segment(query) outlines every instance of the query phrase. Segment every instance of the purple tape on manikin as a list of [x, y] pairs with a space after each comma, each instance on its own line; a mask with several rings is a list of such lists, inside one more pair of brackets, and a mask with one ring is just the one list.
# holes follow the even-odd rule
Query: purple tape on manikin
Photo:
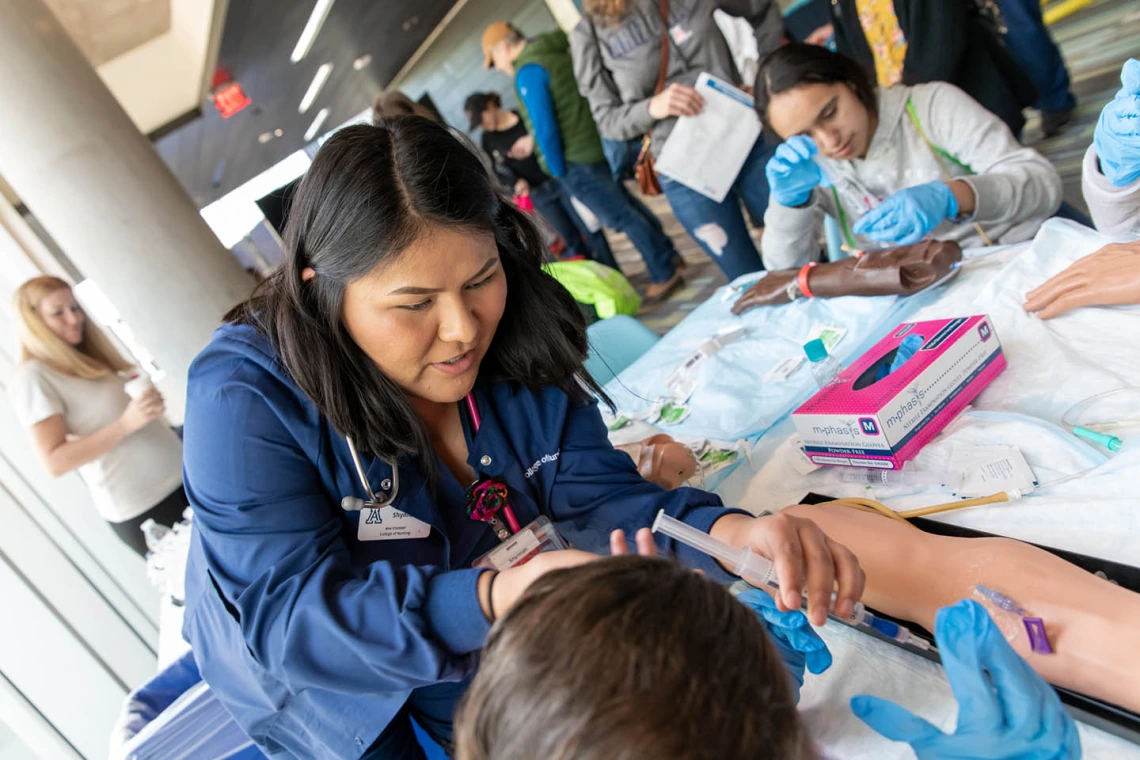
[[1031, 617], [1024, 617], [1022, 620], [1030, 641], [1032, 651], [1039, 654], [1054, 654], [1048, 640], [1044, 623], [1042, 619]]

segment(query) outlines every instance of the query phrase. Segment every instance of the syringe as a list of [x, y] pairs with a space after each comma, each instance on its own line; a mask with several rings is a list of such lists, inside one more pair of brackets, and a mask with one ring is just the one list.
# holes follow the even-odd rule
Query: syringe
[[866, 484], [870, 486], [898, 486], [907, 487], [928, 486], [932, 488], [942, 488], [954, 491], [961, 486], [962, 478], [961, 474], [928, 472], [909, 470], [886, 470], [851, 468], [837, 468], [841, 470], [840, 477], [843, 482]]
[[[732, 569], [734, 573], [755, 587], [765, 586], [778, 589], [778, 581], [773, 562], [753, 552], [747, 547], [737, 548], [724, 543], [703, 532], [668, 515], [661, 509], [655, 519], [652, 529], [713, 557]], [[925, 650], [932, 649], [931, 645], [923, 639], [916, 637], [906, 628], [868, 612], [862, 602], [855, 602], [852, 615], [848, 618], [836, 617], [851, 625], [872, 629], [881, 635], [898, 643]], [[834, 609], [836, 595], [833, 591], [829, 608]], [[808, 595], [804, 592], [805, 603]]]

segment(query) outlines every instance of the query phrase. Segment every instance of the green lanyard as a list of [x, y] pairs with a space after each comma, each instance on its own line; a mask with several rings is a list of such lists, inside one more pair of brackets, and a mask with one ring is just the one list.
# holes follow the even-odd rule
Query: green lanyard
[[910, 97], [908, 97], [906, 105], [907, 112], [911, 120], [918, 132], [932, 152], [944, 158], [971, 175], [975, 173], [969, 165], [963, 163], [940, 147], [934, 144], [927, 136], [919, 120]]
[[831, 189], [838, 213], [838, 221], [846, 242], [847, 247], [853, 251], [857, 249], [857, 244], [848, 226], [845, 212], [834, 184], [832, 184]]
[[[925, 143], [933, 153], [946, 159], [970, 175], [975, 173], [969, 165], [962, 162], [929, 140], [922, 126], [909, 95], [906, 104], [906, 109], [908, 116]], [[833, 184], [831, 188], [837, 210], [839, 224], [845, 239], [847, 246], [853, 250], [857, 248], [856, 242], [848, 226], [846, 215], [836, 189]]]

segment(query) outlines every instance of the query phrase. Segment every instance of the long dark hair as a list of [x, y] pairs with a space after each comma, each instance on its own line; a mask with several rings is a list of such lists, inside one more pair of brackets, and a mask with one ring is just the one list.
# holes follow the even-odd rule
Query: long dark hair
[[[427, 432], [404, 390], [383, 374], [348, 334], [340, 319], [345, 285], [366, 276], [383, 260], [397, 256], [432, 226], [490, 232], [495, 236], [508, 289], [504, 313], [479, 373], [482, 380], [515, 382], [528, 387], [556, 386], [577, 400], [585, 396], [579, 381], [605, 399], [597, 384], [583, 368], [588, 346], [584, 319], [570, 293], [542, 269], [546, 246], [530, 218], [499, 195], [479, 158], [444, 126], [420, 117], [397, 117], [375, 125], [354, 125], [338, 131], [322, 146], [295, 194], [285, 232], [285, 264], [246, 302], [226, 316], [227, 321], [253, 325], [270, 339], [285, 369], [340, 434], [351, 436], [367, 453], [392, 459], [410, 455], [417, 457], [428, 476], [435, 476], [435, 460]], [[301, 278], [306, 266], [317, 272], [309, 282]]]
[[876, 90], [871, 78], [862, 66], [852, 58], [817, 45], [801, 43], [791, 43], [778, 48], [767, 56], [760, 66], [754, 88], [755, 109], [764, 125], [771, 130], [767, 112], [772, 96], [804, 85], [841, 83], [847, 85], [869, 112], [874, 113], [877, 109]]

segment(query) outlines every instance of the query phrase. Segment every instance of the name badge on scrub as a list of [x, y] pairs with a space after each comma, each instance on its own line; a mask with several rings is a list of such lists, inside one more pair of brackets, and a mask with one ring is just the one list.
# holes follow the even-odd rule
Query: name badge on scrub
[[500, 571], [523, 565], [539, 553], [570, 548], [546, 516], [540, 516], [496, 547], [474, 561], [471, 566], [496, 569]]
[[366, 507], [360, 511], [358, 527], [358, 541], [366, 541], [404, 539], [419, 539], [427, 537], [432, 529], [429, 524], [391, 506], [378, 509]]

